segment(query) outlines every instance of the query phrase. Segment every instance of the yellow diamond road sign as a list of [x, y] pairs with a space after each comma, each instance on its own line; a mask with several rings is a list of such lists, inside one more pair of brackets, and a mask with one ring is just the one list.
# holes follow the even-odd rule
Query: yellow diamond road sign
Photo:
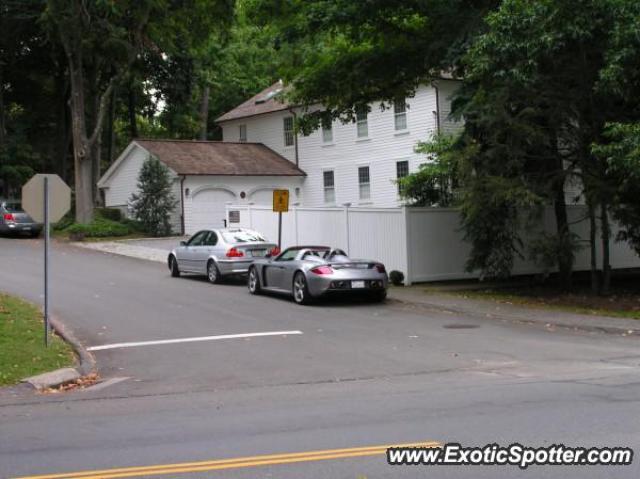
[[273, 212], [288, 212], [289, 202], [289, 191], [284, 189], [278, 189], [273, 191]]
[[52, 174], [35, 174], [22, 188], [22, 208], [37, 222], [44, 223], [44, 184], [45, 178], [47, 178], [49, 195], [49, 220], [52, 222], [57, 222], [69, 211], [71, 204], [71, 191], [69, 187], [58, 175]]

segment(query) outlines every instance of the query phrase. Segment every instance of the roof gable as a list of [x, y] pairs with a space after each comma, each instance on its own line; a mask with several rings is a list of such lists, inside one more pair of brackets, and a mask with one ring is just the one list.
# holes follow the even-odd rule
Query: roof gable
[[282, 82], [278, 81], [233, 109], [217, 118], [215, 122], [222, 122], [268, 113], [285, 110], [291, 107], [282, 96], [285, 89]]
[[134, 140], [107, 171], [97, 184], [101, 187], [105, 187], [108, 179], [128, 157], [133, 148], [138, 147], [143, 149], [158, 159], [176, 174], [181, 175], [249, 176], [305, 176], [306, 174], [294, 164], [274, 151], [262, 144], [256, 143], [241, 143], [202, 141], [174, 140], [148, 140]]

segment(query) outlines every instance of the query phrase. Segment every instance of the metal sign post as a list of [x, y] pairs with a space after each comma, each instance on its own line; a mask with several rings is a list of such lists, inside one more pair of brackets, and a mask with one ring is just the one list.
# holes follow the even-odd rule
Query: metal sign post
[[45, 235], [44, 268], [44, 308], [45, 346], [49, 347], [49, 249], [50, 231], [49, 208], [49, 182], [47, 177], [45, 177], [43, 182], [44, 210], [44, 229]]
[[49, 314], [50, 310], [49, 305], [50, 248], [50, 223], [58, 221], [70, 210], [70, 189], [58, 175], [48, 174], [36, 174], [22, 187], [22, 208], [30, 215], [34, 221], [43, 223], [44, 236], [44, 341], [47, 348], [49, 344]]
[[278, 189], [273, 191], [273, 211], [278, 213], [278, 249], [281, 249], [282, 229], [282, 212], [288, 212], [289, 202], [289, 191], [282, 189]]

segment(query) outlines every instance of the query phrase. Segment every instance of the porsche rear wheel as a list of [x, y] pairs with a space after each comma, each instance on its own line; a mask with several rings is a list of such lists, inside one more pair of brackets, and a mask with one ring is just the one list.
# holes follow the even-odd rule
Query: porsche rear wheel
[[300, 270], [294, 275], [293, 287], [292, 294], [293, 292], [294, 301], [298, 304], [305, 305], [310, 303], [312, 298], [309, 292], [306, 279], [304, 274]]

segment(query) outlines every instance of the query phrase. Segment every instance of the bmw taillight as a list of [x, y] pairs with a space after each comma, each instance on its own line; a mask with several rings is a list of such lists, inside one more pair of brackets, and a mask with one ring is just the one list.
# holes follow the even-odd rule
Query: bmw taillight
[[274, 257], [280, 254], [281, 251], [279, 247], [276, 246], [271, 249], [269, 253], [270, 255], [270, 256]]
[[15, 220], [14, 215], [10, 213], [5, 213], [3, 216], [3, 217], [5, 221], [14, 222]]
[[334, 272], [332, 268], [328, 266], [317, 266], [319, 267], [312, 268], [310, 271], [315, 274], [320, 275], [326, 275], [331, 274]]
[[235, 258], [244, 257], [244, 253], [236, 248], [234, 247], [227, 251], [226, 256], [230, 258]]
[[386, 271], [385, 266], [383, 264], [379, 263], [375, 265], [375, 269], [380, 273], [385, 273]]

